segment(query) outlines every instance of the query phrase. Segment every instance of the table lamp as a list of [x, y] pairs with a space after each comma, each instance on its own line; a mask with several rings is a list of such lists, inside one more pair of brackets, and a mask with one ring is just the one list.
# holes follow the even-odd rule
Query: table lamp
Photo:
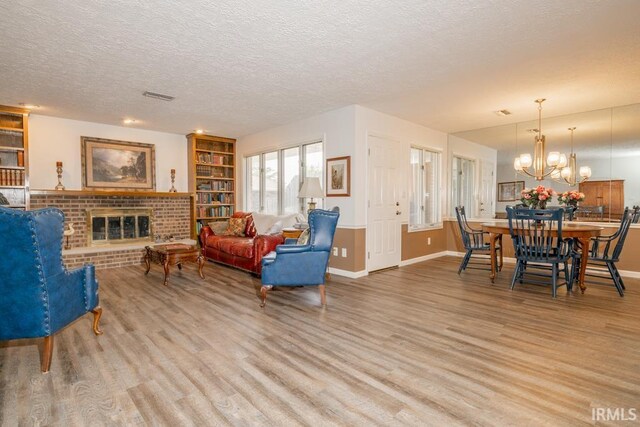
[[320, 183], [320, 179], [315, 177], [311, 177], [305, 179], [299, 192], [298, 198], [309, 198], [311, 199], [308, 203], [308, 213], [316, 208], [316, 203], [313, 199], [316, 198], [324, 198], [324, 194]]

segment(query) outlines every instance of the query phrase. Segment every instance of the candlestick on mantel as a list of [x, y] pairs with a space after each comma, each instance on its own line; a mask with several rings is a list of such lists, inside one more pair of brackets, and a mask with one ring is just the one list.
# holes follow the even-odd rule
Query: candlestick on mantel
[[175, 169], [171, 169], [170, 171], [171, 177], [171, 182], [172, 184], [170, 189], [169, 192], [177, 192], [177, 190], [174, 185], [175, 181]]
[[56, 162], [56, 167], [58, 179], [58, 183], [55, 188], [55, 190], [65, 190], [65, 186], [63, 185], [62, 180], [63, 164], [60, 160]]

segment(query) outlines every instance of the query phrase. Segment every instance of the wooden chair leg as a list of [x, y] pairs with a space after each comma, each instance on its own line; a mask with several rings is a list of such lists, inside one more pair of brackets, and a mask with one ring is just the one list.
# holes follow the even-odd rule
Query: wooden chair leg
[[263, 285], [260, 290], [261, 300], [260, 308], [261, 307], [265, 307], [266, 303], [267, 296], [267, 292], [272, 289], [273, 286], [269, 285]]
[[94, 314], [93, 325], [93, 331], [95, 335], [99, 335], [103, 334], [102, 330], [100, 330], [99, 323], [102, 313], [102, 309], [99, 305], [92, 310], [93, 316]]
[[320, 293], [322, 307], [326, 305], [326, 298], [325, 285], [323, 284], [324, 285], [319, 285], [319, 289]]
[[44, 339], [44, 344], [43, 353], [41, 357], [41, 370], [43, 374], [49, 372], [52, 358], [53, 350], [53, 336], [45, 336]]

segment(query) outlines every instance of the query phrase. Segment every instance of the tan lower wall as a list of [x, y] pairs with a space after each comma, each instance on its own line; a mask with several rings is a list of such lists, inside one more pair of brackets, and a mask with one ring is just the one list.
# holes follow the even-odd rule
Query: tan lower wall
[[[408, 225], [402, 224], [402, 244], [401, 257], [402, 261], [408, 260], [421, 257], [435, 253], [447, 250], [447, 245], [446, 232], [445, 228], [420, 231], [408, 232]], [[428, 244], [429, 238], [431, 239], [431, 245]]]
[[[338, 247], [338, 256], [331, 255], [329, 263], [329, 267], [353, 272], [358, 272], [366, 269], [366, 228], [353, 229], [343, 228], [337, 228], [334, 237], [333, 247]], [[347, 252], [347, 257], [342, 257], [342, 248], [346, 248]]]

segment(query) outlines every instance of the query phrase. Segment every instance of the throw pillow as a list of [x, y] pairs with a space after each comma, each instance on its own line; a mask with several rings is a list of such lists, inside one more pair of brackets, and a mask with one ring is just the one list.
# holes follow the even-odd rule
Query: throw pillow
[[213, 221], [208, 223], [209, 226], [216, 236], [217, 235], [225, 235], [227, 234], [228, 226], [229, 226], [228, 221]]
[[255, 225], [254, 219], [252, 214], [250, 214], [245, 217], [247, 220], [245, 231], [245, 236], [248, 237], [252, 238], [256, 236], [257, 235], [257, 231]]
[[308, 244], [310, 237], [310, 228], [307, 228], [302, 232], [298, 238], [297, 243], [297, 245], [304, 245]]
[[245, 236], [245, 231], [247, 219], [246, 218], [230, 218], [228, 227], [227, 232], [228, 235], [243, 237]]
[[0, 206], [9, 206], [10, 204], [8, 200], [6, 198], [1, 192], [0, 195]]

